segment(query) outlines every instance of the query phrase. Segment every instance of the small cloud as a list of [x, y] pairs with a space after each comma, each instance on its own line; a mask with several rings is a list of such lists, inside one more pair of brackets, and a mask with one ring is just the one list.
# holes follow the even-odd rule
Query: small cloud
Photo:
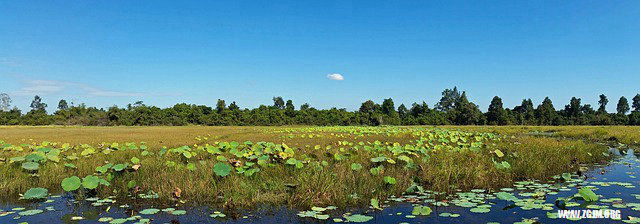
[[335, 80], [339, 81], [344, 80], [344, 78], [341, 74], [335, 73], [331, 74], [328, 74], [327, 77], [328, 78], [331, 80]]

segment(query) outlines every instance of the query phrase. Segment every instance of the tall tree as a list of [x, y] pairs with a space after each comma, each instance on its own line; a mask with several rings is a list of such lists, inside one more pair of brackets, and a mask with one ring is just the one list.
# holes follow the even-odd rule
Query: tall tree
[[305, 111], [309, 109], [310, 109], [310, 105], [307, 103], [303, 103], [305, 104], [301, 105], [300, 109], [301, 111]]
[[623, 95], [619, 100], [617, 106], [617, 113], [623, 115], [627, 113], [630, 110], [629, 106], [628, 101]]
[[599, 97], [598, 105], [599, 103], [598, 113], [602, 114], [606, 113], [606, 105], [607, 105], [609, 101], [606, 96], [607, 95], [601, 94]]
[[401, 119], [404, 119], [409, 113], [408, 108], [403, 104], [401, 104], [398, 108], [398, 113]]
[[452, 89], [445, 89], [442, 93], [442, 97], [438, 103], [436, 104], [436, 108], [441, 111], [447, 112], [453, 109], [455, 105], [456, 102], [460, 99], [461, 95], [460, 96], [460, 91], [457, 90], [457, 86]]
[[58, 110], [65, 111], [69, 109], [69, 107], [66, 100], [62, 99], [61, 99], [58, 104]]
[[216, 105], [216, 110], [219, 114], [220, 113], [225, 109], [226, 109], [226, 105], [225, 100], [219, 99], [218, 98]]
[[285, 110], [285, 114], [290, 117], [294, 117], [295, 115], [295, 107], [291, 99], [286, 101]]
[[464, 91], [462, 94], [456, 102], [454, 106], [454, 123], [460, 125], [465, 125], [482, 124], [483, 119], [483, 115], [474, 103], [469, 102]]
[[632, 107], [633, 107], [635, 112], [640, 112], [640, 94], [638, 94], [632, 98]]
[[273, 102], [275, 107], [279, 109], [284, 109], [285, 107], [285, 103], [282, 97], [278, 96], [277, 97], [273, 97]]
[[228, 108], [232, 111], [238, 111], [240, 109], [239, 106], [238, 107], [235, 101], [233, 101], [229, 106]]
[[500, 97], [496, 96], [495, 95], [489, 106], [487, 114], [487, 120], [488, 124], [493, 125], [506, 125], [507, 123], [507, 117], [505, 109], [503, 107], [503, 103]]
[[359, 107], [359, 112], [364, 113], [373, 113], [375, 109], [375, 104], [372, 100], [368, 100], [362, 103], [360, 109]]
[[552, 125], [556, 124], [556, 118], [557, 114], [552, 102], [549, 97], [545, 97], [545, 98], [542, 103], [538, 106], [535, 112], [536, 117], [540, 125]]
[[565, 111], [569, 117], [579, 117], [582, 111], [581, 100], [580, 98], [572, 97], [569, 104], [565, 106]]
[[32, 111], [45, 112], [46, 112], [46, 110], [47, 104], [42, 102], [42, 98], [37, 95], [36, 95], [30, 105], [30, 106], [32, 109]]
[[530, 124], [528, 125], [534, 124], [535, 115], [532, 100], [530, 99], [523, 99], [520, 106], [517, 106], [513, 109], [518, 113], [517, 115], [517, 119], [519, 124]]
[[390, 98], [386, 99], [384, 99], [382, 104], [382, 108], [381, 108], [383, 113], [390, 116], [395, 113], [396, 113], [394, 103], [392, 99]]
[[590, 104], [586, 104], [582, 106], [582, 113], [584, 114], [591, 115], [596, 113], [596, 112], [592, 107]]
[[12, 101], [8, 94], [4, 93], [0, 93], [0, 111], [9, 111], [10, 109], [11, 103]]

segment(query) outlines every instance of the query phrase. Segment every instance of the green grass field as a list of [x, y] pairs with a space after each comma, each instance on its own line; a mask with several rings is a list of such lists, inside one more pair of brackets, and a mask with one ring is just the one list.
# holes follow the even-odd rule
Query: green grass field
[[[547, 179], [560, 173], [577, 171], [580, 164], [593, 164], [607, 159], [605, 142], [635, 145], [640, 137], [640, 127], [537, 127], [525, 126], [365, 127], [205, 127], [196, 126], [176, 127], [38, 127], [0, 126], [0, 192], [10, 198], [16, 198], [30, 188], [41, 187], [52, 193], [63, 193], [62, 180], [75, 176], [84, 179], [89, 176], [101, 181], [99, 186], [83, 185], [72, 190], [77, 196], [97, 194], [102, 197], [113, 195], [124, 199], [141, 194], [157, 193], [161, 201], [177, 200], [186, 203], [219, 203], [229, 206], [252, 206], [260, 203], [299, 206], [322, 205], [363, 205], [373, 198], [383, 199], [393, 195], [400, 195], [412, 186], [419, 185], [432, 190], [447, 192], [477, 188], [488, 189], [508, 186], [515, 181], [529, 179]], [[25, 169], [27, 162], [38, 163], [38, 169]], [[174, 195], [179, 190], [179, 198]]]

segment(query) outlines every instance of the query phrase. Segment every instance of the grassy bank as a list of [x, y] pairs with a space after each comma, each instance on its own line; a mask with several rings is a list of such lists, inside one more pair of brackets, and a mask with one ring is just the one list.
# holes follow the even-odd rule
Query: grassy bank
[[[63, 192], [61, 182], [68, 177], [77, 176], [81, 179], [90, 175], [106, 181], [93, 190], [81, 188], [73, 192], [77, 195], [96, 194], [102, 197], [113, 195], [124, 198], [154, 191], [163, 202], [173, 200], [177, 187], [181, 190], [179, 200], [202, 203], [220, 203], [230, 206], [250, 206], [258, 203], [279, 204], [307, 207], [313, 205], [335, 205], [339, 206], [365, 204], [372, 198], [385, 198], [392, 195], [399, 195], [414, 184], [438, 191], [451, 192], [476, 188], [486, 189], [507, 186], [515, 181], [527, 179], [546, 179], [560, 173], [578, 170], [580, 164], [596, 163], [605, 159], [606, 147], [590, 141], [607, 139], [608, 134], [632, 143], [639, 130], [629, 127], [604, 128], [606, 135], [594, 136], [603, 130], [598, 127], [448, 127], [444, 129], [428, 127], [0, 127], [0, 139], [5, 142], [0, 155], [4, 162], [0, 166], [0, 193], [14, 198], [32, 187], [45, 187], [51, 192]], [[47, 159], [38, 160], [39, 168], [35, 171], [25, 170], [22, 165], [32, 153]], [[561, 139], [551, 136], [532, 136], [531, 131], [553, 131], [558, 135], [565, 135], [571, 139]], [[125, 165], [124, 169], [117, 171], [112, 167], [118, 164]], [[220, 167], [231, 169], [228, 175], [221, 171]], [[52, 150], [59, 153], [57, 157], [49, 156]], [[109, 165], [105, 173], [99, 170]]]

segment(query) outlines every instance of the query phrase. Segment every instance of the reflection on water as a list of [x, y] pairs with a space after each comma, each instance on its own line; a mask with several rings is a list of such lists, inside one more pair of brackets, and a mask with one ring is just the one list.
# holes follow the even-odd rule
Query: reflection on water
[[[84, 200], [76, 202], [70, 194], [50, 197], [47, 202], [29, 203], [23, 201], [1, 202], [0, 207], [0, 223], [110, 223], [142, 223], [146, 221], [153, 223], [294, 223], [330, 223], [343, 220], [345, 213], [360, 214], [373, 217], [368, 223], [485, 223], [489, 222], [510, 223], [525, 221], [535, 221], [543, 223], [622, 223], [618, 220], [597, 219], [573, 221], [564, 219], [554, 219], [553, 215], [559, 208], [574, 209], [617, 209], [621, 210], [623, 220], [628, 220], [629, 216], [640, 217], [640, 189], [635, 187], [640, 185], [635, 175], [640, 164], [633, 150], [624, 150], [610, 149], [609, 153], [619, 156], [607, 164], [593, 166], [579, 176], [574, 174], [568, 182], [561, 177], [549, 182], [527, 181], [519, 182], [511, 188], [503, 188], [499, 198], [496, 192], [486, 192], [480, 189], [470, 192], [464, 192], [446, 197], [435, 192], [425, 191], [392, 199], [381, 203], [385, 205], [382, 211], [374, 209], [341, 208], [324, 211], [331, 217], [325, 220], [297, 216], [300, 211], [279, 207], [262, 208], [250, 211], [237, 210], [214, 213], [217, 208], [207, 207], [179, 207], [151, 205], [149, 199], [142, 199], [124, 204], [118, 202], [97, 204]], [[580, 199], [558, 200], [571, 197], [577, 193], [579, 187], [592, 186], [596, 194], [601, 195], [596, 203], [586, 203]], [[433, 212], [427, 216], [413, 216], [411, 213], [416, 205], [428, 205]], [[154, 214], [144, 215], [138, 212], [149, 207], [164, 209]], [[171, 213], [172, 209], [185, 210], [187, 214]], [[515, 195], [515, 200], [504, 200], [505, 195]], [[217, 214], [213, 219], [210, 214]]]

